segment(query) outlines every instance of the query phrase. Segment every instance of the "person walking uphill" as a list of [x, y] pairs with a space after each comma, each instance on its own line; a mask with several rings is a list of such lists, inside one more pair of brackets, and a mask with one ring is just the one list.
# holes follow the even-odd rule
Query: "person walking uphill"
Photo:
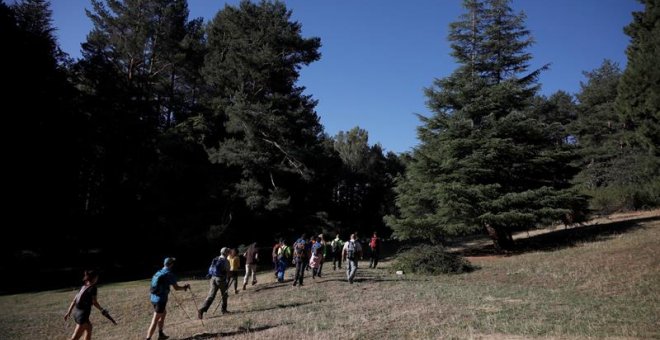
[[358, 265], [358, 261], [362, 256], [362, 249], [360, 243], [356, 239], [356, 234], [351, 234], [349, 241], [345, 243], [342, 252], [343, 258], [347, 265], [347, 278], [349, 283], [352, 284], [355, 276]]
[[228, 278], [230, 269], [230, 265], [227, 257], [229, 253], [229, 248], [223, 247], [220, 252], [220, 256], [213, 259], [209, 269], [209, 274], [211, 278], [209, 282], [210, 289], [207, 297], [205, 301], [198, 311], [198, 319], [202, 319], [205, 312], [207, 312], [216, 297], [218, 290], [220, 290], [222, 299], [222, 308], [221, 310], [223, 314], [228, 313], [227, 309], [228, 291]]
[[257, 283], [256, 274], [256, 267], [258, 260], [258, 252], [257, 243], [255, 242], [250, 245], [244, 254], [246, 261], [246, 271], [243, 284], [243, 290], [245, 290], [248, 284], [248, 280], [252, 275], [252, 285], [255, 285]]
[[92, 324], [89, 319], [92, 307], [93, 306], [100, 310], [103, 315], [109, 318], [108, 312], [100, 306], [97, 300], [97, 289], [96, 284], [98, 280], [98, 273], [95, 271], [89, 270], [84, 272], [83, 280], [84, 284], [69, 306], [68, 310], [64, 317], [65, 322], [70, 317], [72, 311], [76, 325], [74, 332], [71, 337], [72, 340], [77, 340], [85, 333], [84, 340], [90, 340], [92, 336]]
[[342, 252], [344, 244], [344, 242], [340, 239], [339, 234], [338, 232], [336, 236], [336, 237], [331, 243], [331, 248], [333, 259], [333, 270], [336, 270], [337, 268], [341, 269], [342, 256]]
[[240, 256], [235, 248], [230, 250], [227, 259], [229, 263], [230, 268], [229, 279], [228, 290], [233, 283], [235, 294], [239, 292], [237, 288], [238, 282], [238, 278], [240, 267]]
[[176, 259], [172, 257], [167, 257], [164, 261], [164, 267], [153, 275], [151, 283], [151, 302], [154, 308], [154, 314], [145, 339], [150, 340], [158, 325], [159, 333], [158, 339], [162, 340], [170, 338], [163, 331], [166, 314], [166, 307], [170, 290], [170, 286], [177, 290], [190, 290], [190, 284], [179, 285], [172, 269]]
[[376, 268], [379, 258], [381, 245], [381, 241], [378, 237], [376, 232], [374, 232], [369, 244], [370, 250], [371, 250], [370, 259], [370, 263], [369, 268]]
[[293, 244], [293, 260], [296, 266], [296, 269], [293, 286], [295, 286], [298, 284], [303, 285], [304, 273], [307, 265], [307, 246], [306, 235], [302, 234], [300, 238]]
[[280, 241], [281, 246], [278, 250], [277, 257], [278, 261], [277, 272], [277, 278], [278, 282], [284, 282], [285, 272], [286, 268], [288, 267], [289, 261], [292, 255], [291, 252], [291, 247], [287, 246], [285, 239]]

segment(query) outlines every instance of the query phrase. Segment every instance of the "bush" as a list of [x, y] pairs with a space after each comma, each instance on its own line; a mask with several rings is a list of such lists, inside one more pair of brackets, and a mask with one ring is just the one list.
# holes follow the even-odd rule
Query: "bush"
[[397, 270], [403, 270], [404, 272], [430, 275], [462, 273], [472, 271], [474, 268], [466, 259], [459, 255], [449, 253], [445, 251], [444, 247], [438, 245], [434, 246], [430, 245], [420, 245], [400, 251], [395, 260], [394, 267]]
[[638, 185], [623, 186], [625, 185], [612, 186], [589, 191], [587, 193], [591, 197], [591, 209], [596, 212], [602, 214], [608, 214], [619, 211], [624, 211], [646, 209], [652, 208], [660, 206], [660, 184], [656, 182], [644, 186]]

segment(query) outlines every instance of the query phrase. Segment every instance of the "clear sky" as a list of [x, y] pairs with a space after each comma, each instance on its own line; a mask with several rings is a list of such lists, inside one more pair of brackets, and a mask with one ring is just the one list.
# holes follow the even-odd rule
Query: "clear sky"
[[[417, 144], [416, 127], [420, 124], [415, 114], [430, 115], [422, 89], [431, 85], [434, 79], [448, 76], [455, 68], [447, 38], [449, 23], [456, 21], [463, 11], [460, 0], [288, 0], [285, 5], [293, 12], [292, 19], [301, 23], [304, 37], [321, 37], [321, 60], [302, 69], [299, 84], [306, 87], [306, 92], [319, 101], [317, 111], [328, 134], [332, 135], [358, 126], [368, 131], [371, 143], [380, 143], [386, 151], [401, 152], [408, 151]], [[541, 75], [542, 94], [549, 95], [558, 90], [577, 93], [584, 78], [582, 72], [596, 69], [606, 58], [619, 63], [622, 68], [626, 65], [625, 49], [629, 41], [622, 28], [632, 20], [631, 12], [642, 10], [642, 5], [633, 0], [513, 0], [513, 8], [517, 11], [524, 11], [527, 16], [526, 23], [537, 43], [529, 50], [534, 56], [532, 67], [538, 67], [550, 62], [551, 68]], [[92, 26], [84, 12], [84, 8], [91, 8], [90, 0], [51, 0], [55, 25], [61, 48], [75, 58], [80, 57], [80, 46]], [[235, 4], [239, 1], [203, 0], [188, 0], [191, 18], [202, 17], [209, 21], [226, 3]]]

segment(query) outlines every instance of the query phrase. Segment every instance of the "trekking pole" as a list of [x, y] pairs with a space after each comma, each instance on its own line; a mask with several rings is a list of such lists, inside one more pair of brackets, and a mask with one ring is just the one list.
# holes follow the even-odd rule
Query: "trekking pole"
[[[195, 306], [196, 309], [198, 305], [197, 304], [194, 293], [193, 293], [191, 288], [190, 285], [188, 289], [191, 295], [193, 302]], [[201, 322], [203, 327], [205, 328], [205, 326], [203, 320], [204, 319], [200, 319]]]
[[175, 302], [180, 309], [182, 309], [188, 318], [189, 320], [193, 321], [193, 320], [187, 312], [179, 302], [178, 299], [175, 294], [171, 294], [174, 299]]
[[219, 300], [218, 298], [218, 303], [215, 308], [213, 312], [213, 315], [215, 315], [219, 306], [222, 304], [223, 298], [224, 293], [228, 291], [229, 287], [229, 285], [228, 284], [226, 288], [223, 292], [222, 289], [220, 292], [221, 296]]

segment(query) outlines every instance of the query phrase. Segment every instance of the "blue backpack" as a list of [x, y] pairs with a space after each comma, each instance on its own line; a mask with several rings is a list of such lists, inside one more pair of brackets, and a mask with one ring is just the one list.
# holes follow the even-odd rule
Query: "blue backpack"
[[208, 273], [211, 277], [218, 277], [222, 278], [226, 277], [227, 272], [226, 271], [226, 263], [227, 263], [225, 258], [219, 256], [215, 258], [212, 261], [211, 265], [209, 266]]
[[151, 280], [150, 293], [156, 295], [161, 295], [162, 291], [163, 291], [162, 286], [163, 286], [162, 277], [164, 276], [162, 270], [159, 270], [159, 271], [155, 273]]

